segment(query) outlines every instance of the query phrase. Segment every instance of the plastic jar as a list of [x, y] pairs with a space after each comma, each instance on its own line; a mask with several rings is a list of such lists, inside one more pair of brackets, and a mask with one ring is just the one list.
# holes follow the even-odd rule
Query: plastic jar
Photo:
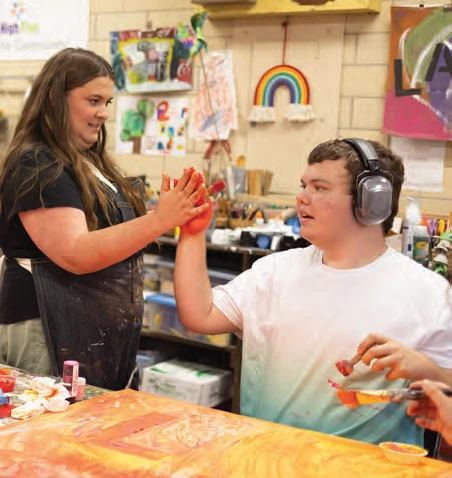
[[427, 268], [429, 263], [430, 241], [430, 236], [426, 226], [415, 226], [413, 233], [413, 259]]
[[84, 377], [78, 377], [77, 386], [77, 390], [76, 401], [80, 401], [84, 400], [84, 394], [85, 390], [86, 380]]
[[414, 228], [420, 225], [422, 218], [418, 199], [407, 197], [408, 204], [406, 209], [405, 214], [403, 221], [402, 244], [402, 253], [413, 259], [413, 246]]

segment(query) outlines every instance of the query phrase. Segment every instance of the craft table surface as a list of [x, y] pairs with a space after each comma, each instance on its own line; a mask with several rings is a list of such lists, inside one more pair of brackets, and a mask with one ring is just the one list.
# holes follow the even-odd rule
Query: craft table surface
[[[16, 381], [14, 391], [7, 394], [11, 396], [11, 401], [14, 402], [18, 400], [15, 398], [29, 388], [30, 380], [36, 376], [30, 374], [23, 370], [13, 367], [5, 365], [0, 363], [0, 368], [9, 369], [11, 370], [11, 374], [16, 376]], [[93, 397], [98, 396], [109, 391], [98, 387], [87, 385], [85, 387], [85, 400]], [[0, 418], [0, 427], [1, 427], [10, 423], [16, 423], [17, 420], [10, 418]]]
[[379, 447], [354, 441], [262, 421], [130, 390], [108, 393], [70, 406], [66, 413], [49, 413], [21, 422], [8, 425], [0, 429], [0, 477], [91, 478], [135, 477], [184, 478], [232, 478], [359, 477], [398, 477], [402, 478], [425, 477], [452, 477], [452, 466], [446, 463], [425, 458], [419, 465], [403, 465], [388, 460]]

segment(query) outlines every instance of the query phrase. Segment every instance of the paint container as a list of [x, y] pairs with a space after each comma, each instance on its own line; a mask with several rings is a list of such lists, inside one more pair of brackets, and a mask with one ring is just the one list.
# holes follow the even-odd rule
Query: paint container
[[9, 392], [13, 392], [15, 386], [16, 378], [14, 375], [6, 374], [1, 374], [0, 372], [0, 388], [4, 393]]
[[65, 387], [68, 391], [71, 396], [67, 399], [71, 404], [75, 402], [75, 399], [77, 395], [77, 390], [79, 367], [79, 362], [77, 361], [70, 360], [64, 362], [63, 367], [63, 383]]
[[77, 390], [76, 401], [80, 401], [84, 400], [84, 390], [85, 392], [86, 379], [83, 377], [79, 377], [77, 383]]

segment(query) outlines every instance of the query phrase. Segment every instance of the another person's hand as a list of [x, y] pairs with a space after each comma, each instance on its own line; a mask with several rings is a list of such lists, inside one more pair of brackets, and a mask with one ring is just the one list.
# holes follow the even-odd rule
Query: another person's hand
[[169, 174], [163, 173], [162, 180], [160, 198], [154, 214], [159, 218], [159, 222], [164, 226], [165, 230], [169, 230], [173, 228], [184, 224], [201, 214], [206, 213], [209, 209], [209, 204], [202, 202], [199, 206], [195, 206], [201, 198], [205, 198], [206, 192], [206, 187], [202, 182], [198, 185], [199, 173], [195, 172], [193, 168], [184, 169], [183, 174], [175, 186], [171, 190]]
[[[211, 222], [213, 214], [213, 203], [211, 199], [207, 200], [208, 207], [205, 212], [203, 212], [187, 222], [181, 226], [181, 234], [193, 236], [204, 232], [209, 226]], [[202, 173], [198, 173], [198, 178], [197, 185], [200, 189], [200, 196], [194, 206], [200, 206], [206, 203], [206, 195], [207, 191], [205, 186], [201, 190], [201, 186], [204, 181]], [[174, 182], [175, 186], [179, 183], [176, 179]]]
[[358, 353], [362, 355], [362, 362], [369, 366], [371, 365], [371, 370], [377, 372], [382, 371], [387, 368], [389, 370], [385, 377], [389, 380], [394, 380], [400, 378], [415, 380], [427, 377], [431, 377], [432, 370], [436, 370], [437, 366], [431, 359], [422, 353], [400, 343], [378, 334], [370, 334], [358, 345]]
[[416, 423], [420, 426], [439, 432], [444, 437], [447, 442], [452, 443], [452, 399], [441, 392], [441, 389], [449, 388], [445, 384], [424, 380], [410, 384], [410, 388], [422, 388], [430, 399], [409, 402], [407, 412], [411, 416], [416, 416]]

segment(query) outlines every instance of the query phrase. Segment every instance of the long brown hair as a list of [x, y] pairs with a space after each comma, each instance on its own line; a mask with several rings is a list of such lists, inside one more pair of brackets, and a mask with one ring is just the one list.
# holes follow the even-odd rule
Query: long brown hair
[[[0, 181], [1, 196], [12, 195], [14, 204], [35, 186], [39, 175], [49, 166], [57, 164], [56, 173], [45, 176], [40, 185], [41, 190], [59, 176], [65, 167], [70, 170], [80, 190], [89, 230], [96, 230], [98, 226], [98, 219], [95, 213], [96, 197], [99, 201], [102, 209], [111, 225], [109, 210], [111, 199], [105, 188], [94, 175], [88, 162], [92, 163], [107, 179], [120, 187], [128, 202], [139, 216], [144, 215], [146, 210], [143, 200], [139, 193], [121, 173], [105, 149], [107, 135], [104, 123], [99, 131], [98, 140], [87, 150], [82, 151], [75, 146], [71, 131], [69, 111], [66, 96], [72, 90], [85, 84], [98, 77], [108, 77], [114, 80], [114, 73], [107, 61], [95, 53], [84, 49], [66, 48], [53, 56], [48, 60], [34, 82], [14, 132], [13, 138], [6, 156]], [[35, 154], [36, 167], [29, 170], [20, 188], [12, 189], [8, 184], [15, 184], [14, 178], [18, 178], [21, 158], [32, 150]], [[41, 163], [37, 161], [38, 152], [50, 149], [52, 162]], [[5, 181], [4, 177], [13, 178], [13, 181]]]

